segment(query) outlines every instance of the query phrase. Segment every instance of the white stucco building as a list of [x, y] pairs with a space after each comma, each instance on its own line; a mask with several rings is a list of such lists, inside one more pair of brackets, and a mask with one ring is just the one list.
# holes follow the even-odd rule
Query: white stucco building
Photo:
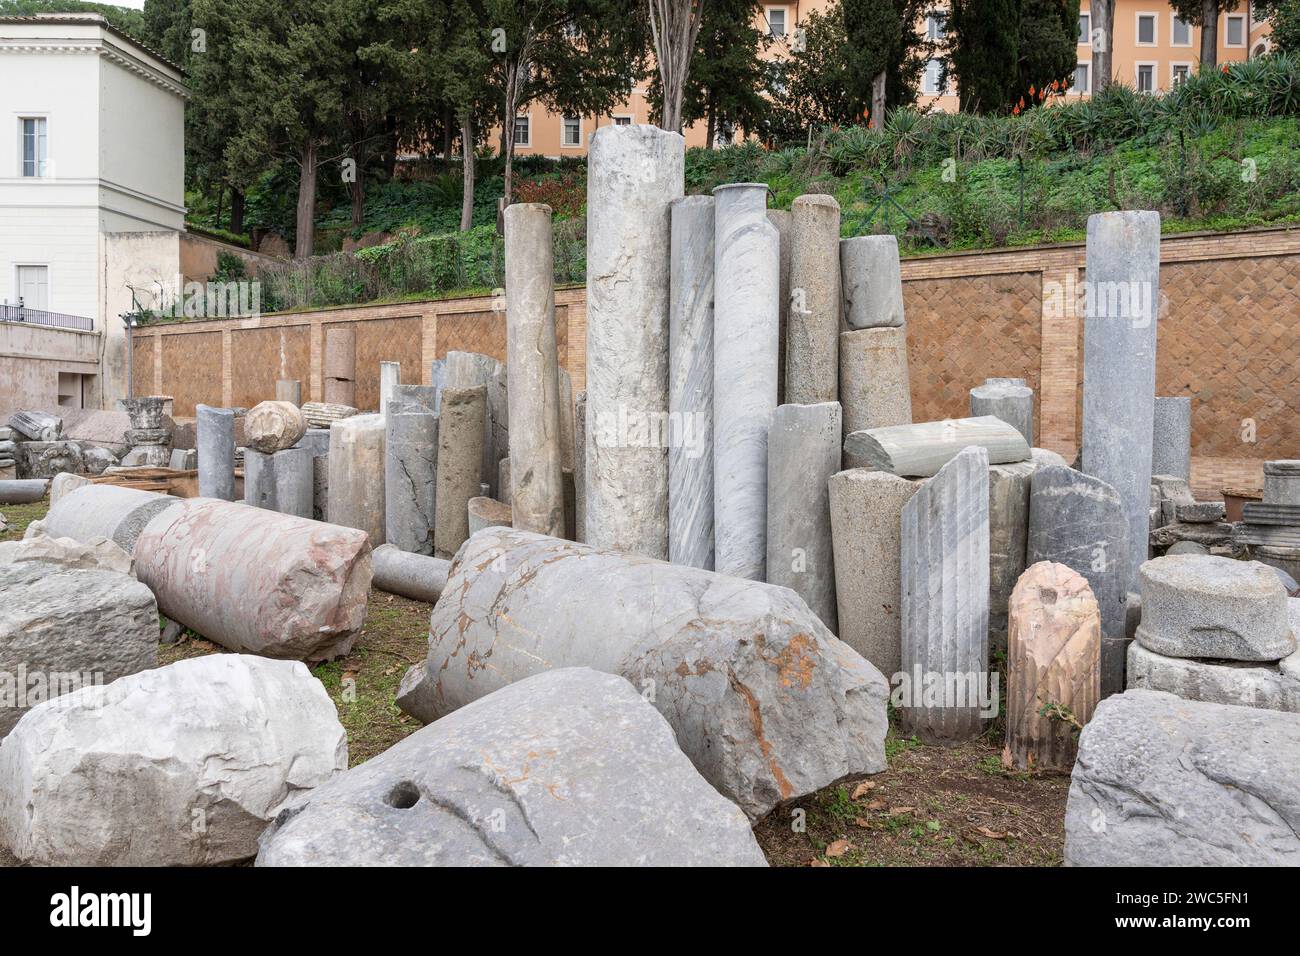
[[[65, 316], [86, 318], [99, 339], [98, 376], [84, 369], [58, 371], [60, 404], [110, 408], [126, 393], [127, 361], [122, 313], [132, 308], [132, 287], [148, 290], [180, 274], [180, 238], [184, 228], [184, 110], [188, 93], [181, 70], [90, 13], [0, 17], [0, 305], [1, 318], [77, 326]], [[22, 314], [11, 308], [21, 302], [25, 309], [56, 315]], [[0, 388], [6, 357], [0, 354]]]

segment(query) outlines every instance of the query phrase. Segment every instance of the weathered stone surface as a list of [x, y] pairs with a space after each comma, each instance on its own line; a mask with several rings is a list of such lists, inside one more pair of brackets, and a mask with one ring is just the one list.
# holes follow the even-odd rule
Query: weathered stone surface
[[511, 500], [515, 524], [522, 529], [560, 537], [565, 535], [560, 418], [559, 371], [554, 302], [554, 271], [551, 208], [543, 204], [515, 203], [505, 207], [505, 275], [507, 339], [507, 365], [512, 386], [508, 392], [510, 430], [508, 454], [512, 462]]
[[1124, 661], [1127, 648], [1126, 621], [1128, 569], [1127, 522], [1119, 495], [1104, 482], [1063, 466], [1052, 465], [1036, 469], [1031, 482], [1030, 518], [1026, 560], [1029, 565], [1045, 560], [1063, 564], [1085, 577], [1100, 608], [1102, 637], [1101, 686], [1103, 696], [1121, 692], [1124, 686]]
[[901, 510], [922, 483], [887, 473], [853, 469], [838, 473], [828, 481], [839, 631], [840, 638], [877, 668], [890, 681], [901, 671]]
[[670, 205], [684, 193], [684, 139], [678, 134], [642, 125], [597, 128], [589, 145], [587, 208], [587, 355], [588, 439], [586, 469], [586, 536], [592, 544], [661, 559], [668, 557], [668, 457], [657, 434], [668, 408], [668, 370], [670, 238]]
[[136, 446], [121, 459], [121, 466], [126, 467], [157, 468], [169, 467], [170, 459], [170, 450], [166, 445], [156, 444]]
[[92, 484], [65, 495], [50, 509], [43, 523], [45, 533], [52, 537], [66, 537], [85, 543], [97, 537], [108, 538], [129, 554], [133, 551], [137, 538], [153, 517], [179, 504], [181, 499], [157, 493], [104, 484]]
[[323, 784], [347, 768], [347, 740], [327, 692], [302, 664], [240, 655], [212, 655], [149, 670], [43, 704], [32, 711], [0, 745], [0, 839], [21, 860], [46, 866], [151, 866], [206, 865], [234, 862], [254, 856], [258, 837], [286, 798]]
[[1296, 506], [1300, 508], [1300, 460], [1276, 460], [1264, 462], [1264, 493], [1263, 502], [1267, 504]]
[[356, 329], [354, 324], [348, 323], [326, 327], [325, 332], [323, 366], [325, 403], [334, 405], [355, 406], [356, 354]]
[[785, 402], [786, 348], [790, 307], [793, 242], [793, 218], [790, 210], [768, 209], [765, 217], [778, 233], [779, 259], [778, 274], [779, 278], [778, 337], [777, 405]]
[[783, 300], [788, 308], [788, 320], [785, 332], [785, 403], [807, 405], [839, 401], [839, 338], [842, 313], [840, 255], [840, 206], [832, 195], [808, 194], [796, 198], [791, 205], [792, 234], [789, 296]]
[[249, 448], [245, 454], [244, 481], [245, 505], [311, 519], [314, 513], [314, 456], [312, 447], [301, 446], [283, 449], [272, 454], [264, 454]]
[[468, 536], [468, 501], [481, 494], [480, 475], [486, 406], [486, 386], [463, 388], [448, 386], [443, 392], [439, 425], [436, 496], [435, 553], [454, 554]]
[[769, 435], [767, 538], [767, 582], [793, 589], [833, 634], [838, 632], [833, 549], [828, 481], [840, 470], [841, 411], [837, 401], [808, 405], [784, 405], [777, 407]]
[[714, 566], [714, 463], [712, 430], [714, 411], [714, 284], [715, 200], [710, 196], [689, 196], [673, 201], [671, 215], [669, 407], [670, 441], [668, 451], [669, 485], [669, 559], [672, 563], [712, 570]]
[[862, 430], [912, 424], [912, 413], [905, 327], [888, 328], [882, 327], [843, 332], [839, 337], [839, 390], [846, 434]]
[[[574, 472], [575, 516], [575, 541], [586, 542], [586, 507], [587, 409], [587, 394], [584, 389], [575, 396], [575, 461]], [[707, 453], [712, 456], [711, 446], [707, 446]]]
[[[50, 442], [28, 441], [18, 446], [16, 459], [20, 473], [30, 479], [48, 479], [61, 472], [83, 473], [86, 469], [83, 448], [79, 442], [61, 441]], [[124, 458], [124, 463], [153, 465], [150, 461], [129, 461]]]
[[1076, 729], [1067, 718], [1086, 726], [1099, 702], [1101, 637], [1099, 608], [1084, 577], [1060, 563], [1039, 562], [1025, 571], [1011, 596], [1008, 619], [1007, 689], [1007, 724], [1003, 763], [1022, 769], [1071, 769], [1077, 748]]
[[[119, 465], [119, 458], [110, 450], [94, 446], [87, 446], [83, 443], [82, 455], [84, 472], [87, 475], [96, 476], [105, 473], [109, 468]], [[189, 468], [197, 468], [197, 455], [196, 451], [191, 450], [186, 453], [191, 457], [187, 460]]]
[[742, 812], [714, 791], [676, 747], [672, 728], [625, 679], [583, 668], [566, 668], [539, 674], [502, 689], [421, 730], [333, 782], [299, 798], [283, 811], [262, 838], [258, 866], [446, 865], [597, 866], [766, 865]]
[[379, 365], [379, 377], [380, 391], [378, 412], [381, 416], [386, 414], [389, 402], [395, 397], [395, 390], [401, 384], [400, 362], [382, 361]]
[[513, 526], [513, 515], [511, 506], [490, 498], [480, 496], [471, 499], [468, 503], [468, 527], [470, 536], [486, 527], [500, 526], [509, 527]]
[[845, 441], [844, 451], [855, 467], [867, 467], [910, 477], [927, 477], [937, 474], [940, 469], [966, 447], [984, 448], [990, 465], [1030, 460], [1030, 448], [1021, 434], [1012, 426], [989, 415], [978, 418], [954, 419], [856, 431], [849, 434]]
[[[9, 733], [26, 711], [47, 699], [155, 666], [158, 635], [158, 609], [150, 589], [125, 573], [21, 560], [0, 564], [0, 738]], [[0, 804], [17, 781], [6, 781], [0, 772]], [[62, 547], [37, 543], [35, 547]]]
[[52, 538], [47, 535], [42, 524], [40, 530], [19, 541], [0, 542], [0, 565], [33, 561], [68, 569], [101, 570], [127, 575], [134, 575], [133, 557], [109, 539], [98, 537], [82, 542], [69, 538]]
[[309, 429], [319, 428], [328, 429], [334, 421], [358, 415], [358, 409], [352, 406], [335, 403], [325, 403], [307, 402], [302, 405], [301, 409], [307, 422]]
[[42, 478], [20, 479], [0, 482], [0, 504], [20, 504], [33, 503], [41, 500], [50, 488], [50, 479]]
[[271, 657], [323, 660], [348, 653], [364, 622], [372, 572], [370, 545], [365, 535], [357, 530], [210, 499], [185, 499], [150, 522], [138, 540], [135, 552], [137, 577], [152, 589], [163, 613], [228, 649]]
[[234, 470], [235, 446], [235, 413], [233, 409], [219, 408], [199, 404], [196, 408], [196, 441], [198, 454], [199, 492], [201, 496], [233, 501], [235, 495]]
[[1249, 663], [1226, 661], [1211, 661], [1171, 657], [1155, 653], [1135, 641], [1129, 647], [1127, 665], [1127, 687], [1168, 692], [1189, 700], [1300, 713], [1300, 652], [1278, 662]]
[[1065, 864], [1080, 866], [1294, 866], [1300, 864], [1300, 810], [1294, 796], [1300, 789], [1300, 716], [1265, 710], [1191, 701], [1155, 691], [1131, 690], [1103, 701], [1081, 735], [1066, 811]]
[[[171, 424], [169, 417], [173, 399], [169, 396], [154, 395], [120, 399], [117, 404], [128, 415], [132, 428], [138, 430], [164, 430], [169, 432]], [[127, 443], [132, 443], [129, 438]]]
[[172, 448], [170, 455], [168, 467], [174, 470], [197, 470], [197, 450]]
[[982, 447], [968, 447], [955, 456], [903, 505], [901, 519], [901, 648], [904, 685], [903, 716], [905, 728], [927, 742], [955, 744], [978, 736], [992, 699], [988, 661], [989, 529], [988, 455]]
[[990, 379], [970, 390], [970, 412], [972, 417], [993, 416], [1015, 427], [1023, 436], [1028, 445], [1033, 446], [1033, 390], [1024, 385], [996, 379]]
[[839, 255], [843, 279], [844, 316], [849, 328], [904, 327], [904, 312], [898, 246], [894, 235], [869, 235], [840, 240]]
[[1287, 594], [1272, 569], [1257, 562], [1245, 562], [1214, 556], [1180, 555], [1160, 557], [1144, 563], [1139, 574], [1142, 602], [1142, 620], [1135, 639], [1150, 650], [1166, 656], [1251, 661], [1275, 661], [1294, 653], [1297, 645], [1288, 618]]
[[413, 404], [399, 398], [389, 402], [385, 410], [384, 471], [385, 499], [385, 540], [405, 551], [425, 555], [433, 554], [436, 501], [438, 437], [439, 419], [425, 404]]
[[264, 401], [250, 409], [244, 420], [245, 447], [268, 455], [294, 446], [303, 438], [307, 429], [307, 421], [299, 407], [288, 402], [274, 401]]
[[715, 568], [722, 573], [758, 581], [765, 580], [767, 504], [768, 433], [777, 403], [777, 378], [779, 363], [779, 236], [766, 218], [766, 184], [738, 183], [716, 187], [714, 351], [714, 534]]
[[399, 710], [424, 724], [432, 723], [438, 718], [434, 698], [433, 681], [429, 674], [425, 663], [421, 662], [410, 666], [403, 676], [396, 695], [395, 702]]
[[371, 547], [385, 543], [385, 487], [384, 476], [385, 446], [385, 420], [378, 414], [355, 416], [337, 421], [330, 426], [329, 481], [329, 503], [328, 518], [331, 524], [363, 530], [369, 535]]
[[59, 417], [48, 412], [19, 410], [11, 414], [7, 424], [12, 430], [30, 441], [51, 442], [59, 441], [63, 434], [63, 420]]
[[1160, 215], [1152, 210], [1099, 213], [1088, 218], [1084, 351], [1082, 446], [1082, 471], [1109, 484], [1122, 499], [1128, 524], [1129, 587], [1136, 585], [1138, 568], [1147, 556], [1149, 521], [1149, 479], [1151, 475], [1159, 276]]
[[436, 602], [445, 586], [451, 563], [444, 559], [403, 551], [391, 544], [384, 544], [372, 552], [373, 586], [382, 590], [432, 604]]
[[276, 401], [290, 403], [298, 407], [302, 406], [302, 389], [300, 380], [293, 380], [281, 379], [276, 381]]
[[508, 435], [504, 420], [499, 430], [494, 425], [494, 418], [499, 415], [503, 418], [508, 412], [508, 398], [503, 402], [502, 380], [497, 376], [502, 364], [490, 356], [474, 352], [450, 351], [447, 355], [447, 370], [444, 391], [448, 388], [470, 388], [482, 386], [484, 390], [483, 438], [480, 446], [481, 458], [478, 472], [481, 483], [487, 485], [489, 495], [499, 493], [498, 466], [501, 458], [508, 456]]
[[1170, 475], [1190, 481], [1191, 459], [1191, 397], [1155, 397], [1153, 409], [1153, 442], [1152, 469], [1153, 475]]
[[[879, 672], [831, 634], [791, 590], [513, 530], [489, 528], [477, 533], [459, 553], [431, 621], [429, 672], [435, 679], [439, 714], [446, 714], [513, 681], [552, 667], [587, 666], [626, 677], [636, 688], [654, 687], [653, 702], [674, 728], [680, 746], [708, 781], [755, 820], [786, 799], [813, 791], [849, 773], [883, 770], [886, 684]], [[476, 664], [491, 657], [491, 668]]]

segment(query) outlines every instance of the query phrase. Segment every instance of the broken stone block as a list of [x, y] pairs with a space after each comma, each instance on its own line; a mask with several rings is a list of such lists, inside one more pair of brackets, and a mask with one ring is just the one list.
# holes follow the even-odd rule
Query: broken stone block
[[245, 446], [267, 455], [293, 447], [304, 437], [308, 426], [302, 410], [293, 403], [285, 401], [263, 401], [249, 410], [244, 419]]
[[1103, 701], [1081, 735], [1065, 816], [1065, 862], [1067, 866], [1293, 866], [1300, 864], [1300, 809], [1294, 795], [1300, 791], [1300, 717], [1274, 711], [1190, 701], [1157, 691], [1130, 690]]
[[28, 441], [45, 442], [58, 442], [63, 435], [63, 420], [59, 417], [48, 412], [19, 410], [13, 413], [8, 420], [9, 427]]
[[1149, 650], [1136, 641], [1129, 648], [1127, 673], [1128, 687], [1169, 692], [1186, 699], [1191, 700], [1300, 713], [1300, 651], [1280, 661], [1251, 663], [1168, 657]]
[[280, 658], [326, 660], [349, 652], [364, 623], [372, 572], [369, 542], [364, 532], [214, 499], [191, 498], [158, 515], [141, 533], [135, 551], [138, 578], [155, 591], [162, 612], [228, 649]]
[[513, 527], [513, 510], [511, 506], [487, 497], [478, 496], [469, 500], [468, 505], [468, 527], [470, 536], [486, 527], [498, 526]]
[[1245, 562], [1214, 556], [1182, 555], [1161, 557], [1145, 562], [1140, 570], [1142, 617], [1135, 639], [1149, 650], [1170, 657], [1219, 659], [1245, 661], [1276, 661], [1295, 652], [1297, 645], [1288, 618], [1287, 593], [1271, 568], [1257, 562]]
[[434, 722], [438, 718], [433, 683], [424, 661], [408, 668], [398, 688], [395, 703], [402, 712], [425, 724]]
[[681, 747], [708, 781], [756, 820], [784, 800], [814, 791], [847, 774], [878, 772], [884, 765], [886, 683], [877, 670], [832, 635], [800, 598], [788, 589], [510, 529], [486, 527], [457, 553], [446, 588], [431, 617], [429, 673], [434, 677], [439, 714], [447, 714], [511, 682], [552, 667], [587, 666], [623, 676], [648, 695], [675, 730]]
[[1040, 562], [1028, 568], [1018, 581], [1009, 603], [1007, 672], [1008, 698], [1004, 762], [1020, 769], [1071, 769], [1077, 748], [1077, 725], [1087, 725], [1100, 699], [1100, 611], [1085, 578], [1060, 563]]
[[133, 553], [137, 538], [152, 518], [180, 503], [181, 499], [158, 493], [104, 484], [90, 484], [62, 496], [51, 508], [44, 520], [44, 532], [54, 538], [70, 538], [84, 543], [98, 537], [108, 538], [129, 554]]
[[262, 836], [257, 866], [765, 866], [765, 861], [744, 815], [705, 781], [678, 748], [671, 725], [624, 678], [583, 668], [560, 668], [517, 681], [437, 721], [333, 781], [291, 801]]
[[52, 538], [45, 534], [41, 524], [36, 532], [28, 535], [22, 541], [0, 542], [0, 565], [30, 561], [67, 568], [111, 571], [127, 575], [134, 575], [133, 558], [109, 539], [98, 537], [83, 543], [69, 538]]
[[71, 441], [58, 441], [50, 442], [31, 441], [20, 444], [17, 459], [20, 473], [30, 479], [50, 479], [61, 472], [82, 473], [86, 470], [83, 451], [80, 443]]
[[353, 406], [327, 402], [307, 402], [302, 405], [301, 409], [309, 428], [328, 429], [336, 421], [357, 415], [360, 411]]
[[[158, 635], [157, 605], [149, 588], [124, 573], [21, 560], [0, 565], [0, 737], [6, 735], [30, 708], [46, 700], [155, 666]], [[0, 783], [0, 793], [9, 789]]]
[[0, 839], [21, 861], [50, 866], [195, 866], [237, 862], [255, 855], [259, 836], [285, 799], [324, 784], [347, 767], [347, 740], [329, 695], [301, 663], [225, 654], [184, 660], [38, 705], [0, 745]]

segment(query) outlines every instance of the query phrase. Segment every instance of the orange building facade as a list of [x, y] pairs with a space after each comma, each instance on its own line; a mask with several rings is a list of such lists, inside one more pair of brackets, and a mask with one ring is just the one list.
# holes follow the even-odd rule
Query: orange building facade
[[[1117, 0], [1114, 24], [1113, 78], [1140, 91], [1160, 94], [1196, 71], [1199, 61], [1201, 28], [1181, 22], [1168, 3], [1149, 0]], [[602, 125], [651, 123], [647, 79], [637, 83], [625, 101], [605, 116], [559, 116], [534, 103], [516, 119], [516, 155], [585, 156], [590, 135]], [[1218, 64], [1234, 62], [1267, 53], [1270, 47], [1268, 23], [1256, 19], [1254, 5], [1247, 0], [1234, 12], [1220, 15], [1218, 26]], [[773, 40], [764, 55], [770, 59], [786, 58], [800, 41], [800, 24], [812, 11], [823, 12], [833, 0], [804, 0], [800, 2], [764, 4], [755, 26], [769, 33]], [[929, 63], [919, 83], [918, 107], [924, 110], [957, 111], [958, 103], [956, 80], [944, 82], [939, 59]], [[1093, 36], [1089, 0], [1082, 0], [1079, 27], [1078, 59], [1074, 85], [1066, 96], [1089, 96], [1096, 83], [1092, 68]], [[941, 45], [946, 38], [944, 4], [940, 3], [916, 25], [919, 31]], [[697, 122], [684, 131], [687, 147], [706, 145], [707, 133], [704, 122]]]

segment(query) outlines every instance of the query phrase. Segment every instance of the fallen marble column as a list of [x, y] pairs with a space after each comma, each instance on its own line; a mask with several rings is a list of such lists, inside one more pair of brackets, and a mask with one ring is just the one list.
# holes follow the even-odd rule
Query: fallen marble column
[[385, 421], [380, 415], [370, 414], [355, 416], [334, 422], [331, 426], [330, 451], [328, 456], [329, 484], [328, 519], [330, 523], [367, 532], [372, 547], [385, 543], [386, 504], [384, 474], [385, 446]]
[[43, 519], [43, 529], [50, 537], [67, 538], [86, 544], [96, 537], [108, 538], [130, 555], [141, 532], [155, 516], [178, 505], [183, 500], [168, 495], [105, 484], [92, 484], [63, 495]]
[[907, 355], [906, 328], [881, 327], [844, 332], [839, 335], [839, 393], [844, 415], [845, 434], [861, 430], [912, 424], [912, 414]]
[[425, 555], [433, 554], [436, 505], [436, 479], [438, 443], [438, 417], [425, 405], [406, 402], [400, 398], [387, 404], [384, 422], [384, 483], [385, 541], [393, 543], [403, 551]]
[[511, 506], [487, 497], [474, 497], [468, 503], [468, 530], [470, 536], [486, 527], [502, 526], [507, 527], [513, 527], [513, 514]]
[[[586, 542], [586, 495], [587, 423], [587, 393], [584, 389], [575, 396], [575, 463], [574, 467], [575, 511], [575, 541]], [[706, 452], [711, 456], [711, 448]]]
[[904, 729], [926, 742], [950, 745], [973, 739], [983, 731], [983, 718], [997, 716], [997, 691], [989, 670], [988, 631], [989, 560], [987, 451], [980, 447], [967, 447], [949, 461], [903, 505], [901, 520], [901, 588], [902, 712]]
[[1119, 495], [1104, 482], [1069, 468], [1054, 465], [1037, 468], [1032, 478], [1026, 561], [1031, 565], [1044, 560], [1063, 564], [1085, 577], [1100, 608], [1102, 640], [1101, 665], [1101, 693], [1106, 697], [1124, 689], [1124, 665], [1127, 648], [1126, 614], [1128, 585], [1127, 523]]
[[1059, 563], [1039, 562], [1023, 573], [1011, 597], [1008, 621], [1006, 739], [1003, 763], [1021, 769], [1072, 769], [1077, 748], [1075, 723], [1086, 726], [1100, 699], [1100, 611], [1087, 583], [1081, 575]]
[[901, 670], [901, 517], [903, 507], [922, 483], [887, 473], [853, 469], [835, 474], [828, 483], [833, 545], [839, 637], [892, 681]]
[[327, 429], [336, 421], [357, 415], [359, 411], [353, 406], [334, 403], [328, 403], [306, 402], [301, 407], [309, 429], [320, 428]]
[[1294, 797], [1300, 790], [1300, 718], [1267, 710], [1190, 701], [1155, 691], [1131, 690], [1103, 701], [1081, 735], [1065, 815], [1065, 862], [1067, 866], [1296, 866], [1300, 861], [1300, 816]]
[[386, 415], [389, 402], [393, 400], [397, 388], [400, 384], [400, 362], [382, 361], [379, 364], [379, 384], [380, 392], [378, 412], [381, 416]]
[[1111, 485], [1120, 496], [1128, 523], [1129, 587], [1135, 586], [1138, 569], [1147, 556], [1149, 524], [1149, 487], [1152, 470], [1159, 277], [1160, 214], [1151, 210], [1100, 213], [1088, 217], [1085, 292], [1082, 445], [1082, 471]]
[[1171, 475], [1190, 482], [1191, 456], [1191, 397], [1155, 397], [1153, 409], [1152, 475]]
[[299, 443], [307, 431], [307, 422], [300, 408], [289, 402], [261, 402], [248, 411], [244, 418], [244, 441], [245, 447], [267, 455], [290, 448]]
[[837, 401], [810, 405], [784, 405], [777, 407], [769, 435], [767, 537], [767, 582], [793, 589], [833, 634], [839, 632], [835, 588], [835, 577], [828, 482], [840, 469], [841, 411]]
[[789, 309], [785, 340], [785, 403], [804, 405], [839, 401], [839, 338], [842, 313], [840, 255], [840, 206], [832, 195], [811, 194], [797, 197], [791, 205], [792, 239], [789, 294], [783, 301]]
[[63, 418], [47, 412], [38, 411], [18, 410], [11, 414], [8, 420], [8, 427], [30, 441], [51, 442], [59, 441], [63, 434]]
[[443, 390], [438, 439], [435, 530], [434, 535], [435, 553], [454, 554], [468, 537], [468, 501], [481, 495], [480, 474], [486, 405], [486, 387], [482, 385], [468, 388], [448, 387]]
[[712, 570], [714, 565], [714, 462], [712, 429], [714, 413], [714, 276], [715, 200], [710, 196], [688, 196], [673, 202], [671, 216], [669, 423], [673, 430], [668, 450], [669, 488], [668, 558], [672, 563]]
[[853, 466], [870, 468], [910, 477], [926, 477], [934, 475], [965, 447], [977, 447], [985, 450], [990, 465], [1030, 460], [1030, 447], [1016, 428], [990, 415], [976, 418], [955, 419], [871, 429], [852, 432], [846, 437], [844, 451]]
[[668, 463], [659, 432], [668, 411], [668, 356], [670, 276], [670, 205], [684, 193], [684, 141], [681, 135], [646, 125], [600, 127], [591, 138], [588, 157], [587, 224], [587, 360], [588, 428], [585, 534], [591, 544], [665, 560], [668, 555]]
[[45, 495], [50, 486], [50, 479], [41, 478], [39, 479], [20, 479], [0, 481], [0, 504], [15, 505], [39, 502]]
[[302, 405], [302, 392], [300, 380], [276, 380], [276, 401], [287, 402], [299, 407]]
[[625, 679], [583, 668], [562, 668], [521, 680], [419, 731], [332, 782], [295, 799], [263, 835], [257, 866], [692, 866], [765, 866], [765, 860], [744, 815], [705, 781], [677, 747], [672, 728]]
[[1033, 446], [1033, 390], [1027, 386], [989, 378], [985, 383], [970, 390], [970, 413], [972, 417], [992, 416], [1015, 427], [1022, 435], [1028, 445]]
[[[150, 589], [129, 574], [104, 568], [91, 555], [83, 558], [91, 567], [76, 567], [39, 560], [24, 560], [21, 553], [13, 563], [0, 563], [0, 739], [9, 734], [25, 713], [42, 702], [155, 666], [159, 634], [157, 605]], [[48, 557], [53, 549], [69, 552], [56, 540], [41, 536], [38, 544], [12, 542], [15, 551], [44, 550]], [[0, 772], [0, 806], [19, 783]]]
[[199, 404], [196, 408], [196, 439], [198, 455], [198, 474], [199, 494], [204, 497], [217, 498], [223, 500], [234, 500], [235, 494], [234, 461], [235, 455], [235, 413], [234, 409], [220, 408]]
[[325, 328], [323, 369], [324, 381], [324, 400], [327, 404], [355, 406], [356, 391], [355, 387], [356, 371], [356, 326], [350, 323]]
[[362, 531], [209, 499], [183, 499], [151, 521], [135, 542], [136, 576], [155, 592], [161, 612], [227, 649], [280, 658], [327, 660], [349, 652], [364, 623], [372, 574], [370, 542]]
[[439, 714], [448, 714], [510, 683], [553, 667], [586, 666], [627, 677], [670, 722], [682, 749], [704, 777], [756, 820], [782, 801], [814, 791], [847, 774], [879, 772], [884, 766], [886, 682], [875, 669], [833, 635], [791, 590], [508, 529], [487, 528], [472, 537], [454, 561], [445, 592], [432, 613], [428, 667]]
[[505, 209], [505, 267], [507, 362], [512, 387], [508, 390], [509, 456], [512, 463], [511, 503], [515, 525], [524, 530], [560, 537], [565, 535], [560, 418], [559, 369], [555, 321], [554, 278], [551, 208], [543, 204], [513, 203]]
[[839, 258], [842, 272], [844, 317], [849, 329], [892, 327], [902, 328], [905, 324], [900, 264], [897, 240], [894, 235], [871, 235], [844, 239], [840, 241]]
[[449, 561], [427, 555], [404, 551], [390, 543], [382, 545], [372, 551], [373, 586], [381, 590], [432, 604], [436, 603], [446, 584], [450, 565]]
[[320, 682], [300, 663], [218, 653], [121, 678], [37, 707], [0, 746], [0, 840], [23, 862], [46, 866], [190, 866], [232, 863], [254, 856], [259, 836], [288, 797], [324, 784], [347, 768], [347, 740], [333, 704]]
[[270, 454], [263, 454], [250, 448], [245, 452], [244, 503], [250, 506], [310, 519], [314, 512], [314, 451], [308, 447], [292, 447]]
[[1264, 493], [1263, 502], [1267, 504], [1300, 506], [1300, 460], [1276, 460], [1264, 462]]
[[768, 446], [767, 437], [777, 403], [779, 280], [779, 237], [766, 218], [766, 184], [738, 183], [715, 188], [714, 477], [714, 535], [715, 567], [719, 572], [758, 581], [765, 580]]

